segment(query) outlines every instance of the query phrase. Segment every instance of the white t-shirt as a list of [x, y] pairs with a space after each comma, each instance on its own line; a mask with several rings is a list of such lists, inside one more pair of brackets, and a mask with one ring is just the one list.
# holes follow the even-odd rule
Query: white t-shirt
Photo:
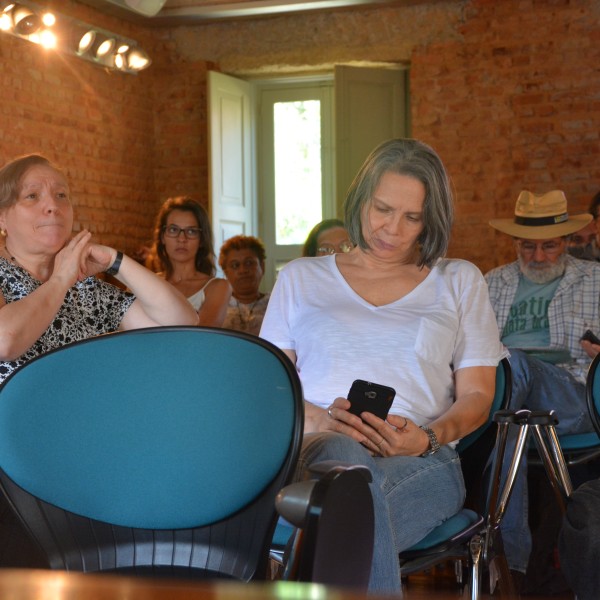
[[470, 366], [496, 366], [507, 353], [500, 341], [495, 317], [489, 299], [487, 286], [479, 270], [467, 261], [441, 259], [433, 268], [425, 280], [406, 296], [385, 306], [373, 306], [353, 291], [338, 269], [334, 255], [323, 257], [298, 259], [288, 264], [280, 273], [269, 302], [260, 335], [282, 349], [294, 350], [297, 357], [297, 367], [302, 382], [305, 399], [320, 407], [328, 407], [336, 397], [346, 397], [353, 380], [361, 379], [390, 386], [397, 391], [390, 413], [405, 415], [418, 424], [429, 423], [447, 410], [454, 399], [453, 371]]

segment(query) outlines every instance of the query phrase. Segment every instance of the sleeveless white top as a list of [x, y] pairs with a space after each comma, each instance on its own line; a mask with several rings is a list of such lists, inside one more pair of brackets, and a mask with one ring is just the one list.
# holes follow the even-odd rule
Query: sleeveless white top
[[195, 309], [197, 311], [199, 311], [205, 300], [205, 288], [216, 278], [210, 278], [205, 284], [202, 288], [191, 296], [187, 298], [190, 303]]

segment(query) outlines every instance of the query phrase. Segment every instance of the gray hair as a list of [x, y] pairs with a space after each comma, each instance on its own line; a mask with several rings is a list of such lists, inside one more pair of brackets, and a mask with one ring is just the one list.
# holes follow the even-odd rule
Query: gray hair
[[445, 255], [448, 247], [454, 214], [453, 197], [448, 176], [440, 158], [431, 147], [417, 140], [411, 139], [394, 139], [385, 142], [376, 147], [367, 158], [349, 188], [344, 206], [345, 224], [352, 242], [364, 250], [369, 248], [362, 232], [362, 218], [363, 208], [370, 203], [383, 175], [388, 172], [413, 177], [425, 186], [425, 197], [423, 209], [423, 218], [424, 228], [418, 240], [421, 246], [419, 266], [432, 266], [437, 259]]

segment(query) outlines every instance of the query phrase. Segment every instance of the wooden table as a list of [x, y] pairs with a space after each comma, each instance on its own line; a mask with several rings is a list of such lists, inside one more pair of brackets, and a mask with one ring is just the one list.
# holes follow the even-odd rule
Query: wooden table
[[16, 569], [0, 569], [0, 599], [5, 600], [264, 600], [364, 600], [367, 594], [349, 593], [339, 590], [333, 590], [317, 584], [301, 584], [289, 582], [257, 583], [246, 584], [231, 582], [201, 582], [197, 583], [186, 581], [153, 579], [107, 574], [97, 575], [61, 571]]

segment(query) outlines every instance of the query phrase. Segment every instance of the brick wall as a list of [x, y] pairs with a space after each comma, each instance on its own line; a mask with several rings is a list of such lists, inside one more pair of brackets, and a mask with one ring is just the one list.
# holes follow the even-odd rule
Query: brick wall
[[192, 193], [200, 189], [200, 198], [206, 198], [205, 81], [206, 66], [204, 62], [169, 64], [168, 48], [153, 31], [97, 13], [88, 7], [72, 2], [55, 2], [57, 10], [136, 40], [149, 50], [155, 62], [150, 68], [135, 76], [110, 72], [75, 57], [60, 56], [17, 38], [0, 34], [0, 165], [21, 154], [40, 152], [63, 167], [69, 178], [75, 210], [75, 230], [86, 228], [94, 233], [97, 240], [131, 253], [151, 239], [154, 217], [161, 202], [171, 193]]
[[538, 0], [515, 2], [481, 0], [467, 5], [464, 22], [458, 29], [462, 39], [416, 49], [412, 57], [413, 133], [426, 139], [438, 149], [452, 174], [457, 193], [458, 220], [454, 232], [452, 250], [455, 255], [467, 257], [485, 270], [513, 259], [514, 253], [506, 235], [492, 232], [486, 221], [495, 216], [511, 216], [520, 190], [527, 189], [539, 193], [558, 188], [566, 192], [571, 212], [585, 212], [592, 196], [600, 189], [600, 71], [598, 67], [600, 56], [600, 3], [592, 1]]
[[486, 225], [493, 216], [511, 216], [521, 188], [540, 193], [558, 187], [566, 192], [572, 212], [585, 210], [591, 197], [600, 187], [600, 110], [600, 4], [595, 0], [472, 0], [410, 3], [406, 6], [392, 6], [279, 17], [266, 20], [215, 24], [175, 30], [171, 33], [181, 60], [201, 57], [219, 64], [222, 71], [241, 76], [299, 71], [357, 61], [410, 63], [412, 135], [436, 147], [450, 171], [456, 192], [457, 220], [449, 254], [474, 261], [483, 271], [513, 259], [511, 241]]
[[141, 41], [150, 52], [155, 64], [137, 76], [111, 74], [81, 60], [48, 55], [31, 44], [0, 34], [0, 163], [25, 152], [40, 151], [67, 168], [76, 205], [77, 227], [89, 227], [100, 240], [131, 252], [149, 239], [156, 209], [168, 195], [187, 193], [208, 199], [206, 103], [206, 71], [212, 67], [237, 76], [305, 71], [359, 61], [411, 63], [412, 134], [435, 146], [447, 165], [457, 193], [457, 219], [450, 254], [474, 261], [483, 271], [512, 258], [509, 241], [486, 224], [492, 216], [511, 216], [519, 190], [527, 188], [540, 193], [556, 187], [565, 189], [572, 211], [583, 210], [600, 185], [599, 109], [600, 97], [600, 4], [595, 0], [444, 0], [286, 16], [167, 29], [139, 26], [97, 13], [87, 6], [68, 0], [55, 3], [59, 10]]

